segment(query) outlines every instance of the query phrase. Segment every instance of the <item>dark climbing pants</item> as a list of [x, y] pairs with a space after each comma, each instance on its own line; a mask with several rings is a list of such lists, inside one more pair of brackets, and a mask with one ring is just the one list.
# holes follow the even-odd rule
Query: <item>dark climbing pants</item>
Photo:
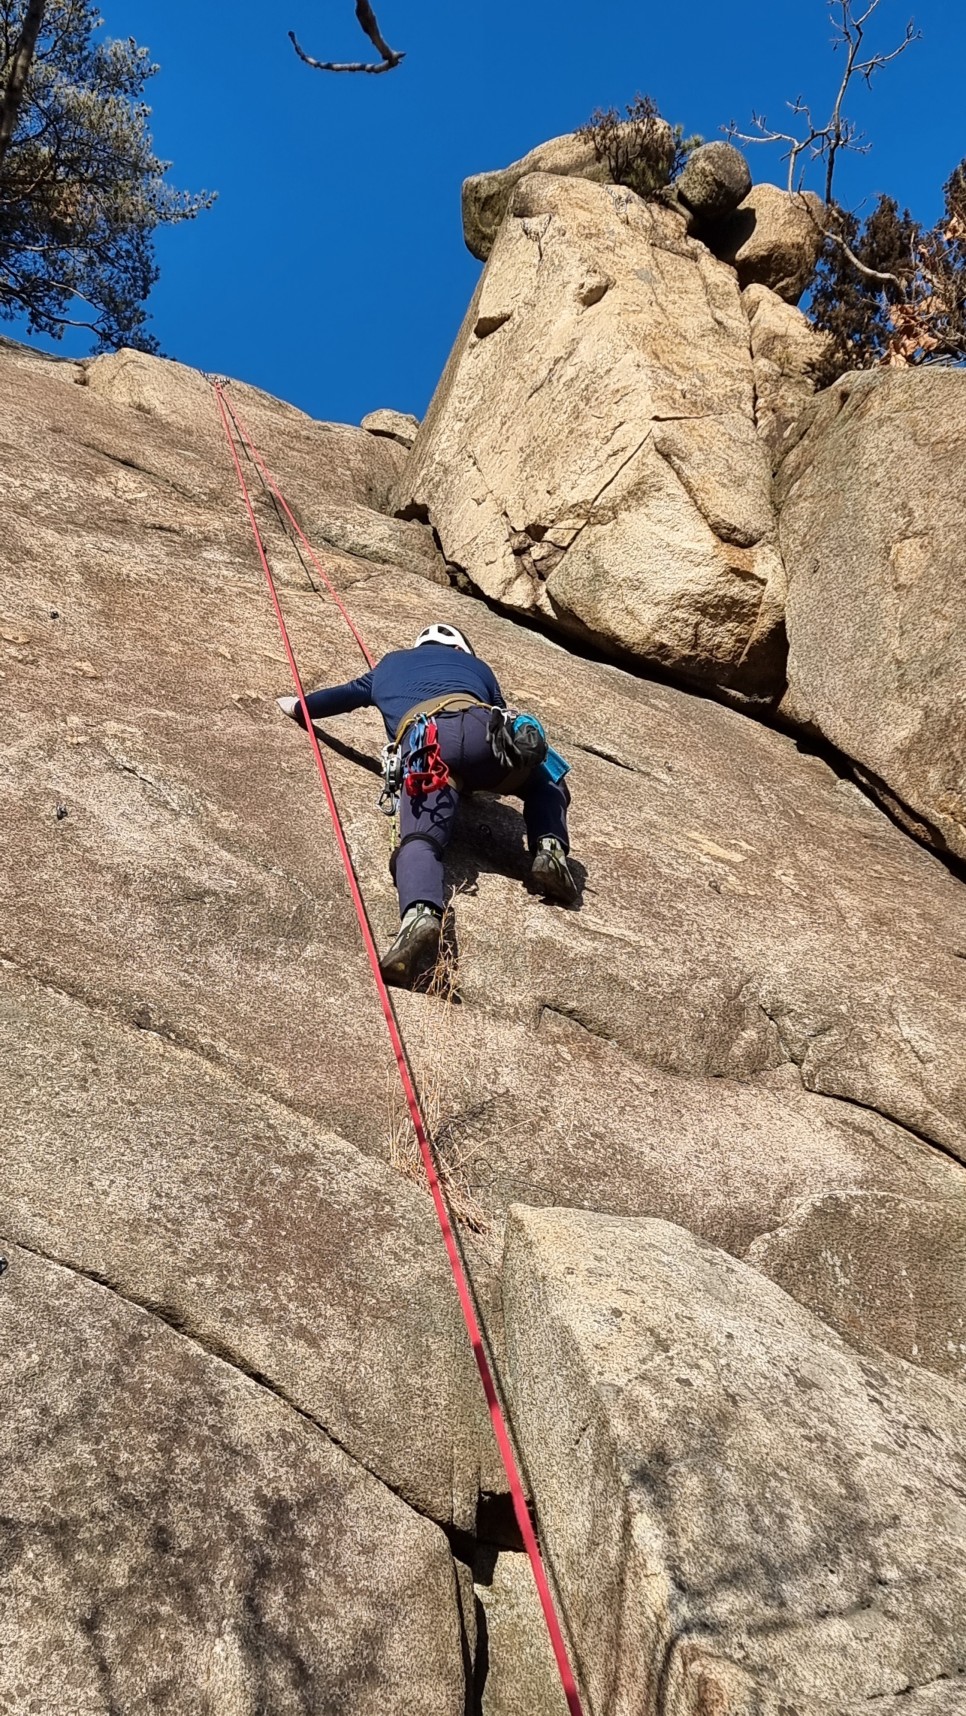
[[[522, 798], [529, 850], [534, 851], [540, 839], [552, 835], [569, 851], [567, 824], [569, 793], [564, 782], [555, 782], [540, 768], [518, 789], [494, 755], [487, 734], [489, 712], [481, 708], [457, 713], [444, 713], [437, 717], [440, 750], [445, 763], [464, 791], [506, 792]], [[424, 902], [442, 910], [444, 902], [444, 851], [452, 836], [461, 793], [452, 782], [442, 789], [413, 799], [404, 789], [399, 800], [400, 845], [396, 851], [394, 871], [401, 916], [415, 903]]]

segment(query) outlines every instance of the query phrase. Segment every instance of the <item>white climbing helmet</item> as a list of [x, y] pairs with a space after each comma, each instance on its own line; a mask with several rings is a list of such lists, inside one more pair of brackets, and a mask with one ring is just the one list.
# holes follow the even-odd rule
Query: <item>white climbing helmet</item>
[[475, 654], [467, 639], [458, 629], [443, 623], [434, 623], [424, 629], [416, 638], [414, 648], [431, 643], [457, 648], [472, 656]]

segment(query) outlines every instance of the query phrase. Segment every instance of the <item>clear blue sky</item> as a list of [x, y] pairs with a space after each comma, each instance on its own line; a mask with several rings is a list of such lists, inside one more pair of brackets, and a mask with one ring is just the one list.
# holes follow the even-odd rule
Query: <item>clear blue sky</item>
[[[175, 163], [169, 178], [181, 188], [219, 190], [213, 211], [158, 238], [162, 277], [152, 296], [153, 328], [170, 357], [249, 380], [321, 417], [352, 422], [383, 404], [423, 414], [480, 270], [462, 244], [459, 187], [465, 175], [507, 163], [544, 139], [575, 128], [596, 106], [625, 105], [638, 90], [652, 94], [668, 118], [711, 139], [731, 116], [745, 124], [754, 108], [778, 122], [786, 99], [802, 92], [824, 113], [836, 74], [825, 0], [768, 0], [758, 7], [734, 8], [703, 0], [652, 8], [624, 0], [493, 0], [482, 8], [441, 0], [377, 0], [384, 36], [408, 55], [401, 68], [380, 77], [336, 77], [300, 65], [286, 37], [290, 27], [318, 58], [356, 58], [369, 49], [354, 20], [352, 0], [220, 0], [102, 0], [108, 34], [133, 37], [149, 47], [162, 69], [149, 87], [157, 152]], [[913, 13], [924, 39], [879, 75], [872, 94], [857, 90], [850, 108], [870, 132], [872, 154], [846, 162], [837, 191], [851, 207], [885, 189], [923, 218], [936, 218], [941, 184], [966, 151], [962, 91], [966, 51], [966, 10], [953, 0], [922, 0]], [[891, 48], [911, 14], [899, 0], [882, 0], [871, 40]], [[776, 151], [749, 150], [754, 177], [782, 180]], [[81, 337], [51, 349], [80, 354], [88, 348]]]

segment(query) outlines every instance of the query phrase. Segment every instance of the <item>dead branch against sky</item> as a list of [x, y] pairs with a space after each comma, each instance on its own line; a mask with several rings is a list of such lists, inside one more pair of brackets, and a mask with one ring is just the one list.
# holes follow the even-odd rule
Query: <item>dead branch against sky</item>
[[788, 160], [788, 191], [801, 190], [804, 178], [804, 165], [799, 172], [799, 158], [804, 154], [808, 160], [825, 162], [824, 200], [831, 203], [834, 171], [838, 155], [844, 150], [866, 153], [869, 145], [855, 123], [843, 114], [843, 105], [850, 83], [859, 76], [870, 86], [875, 73], [903, 53], [921, 34], [909, 20], [903, 38], [891, 51], [874, 53], [861, 58], [866, 27], [882, 0], [869, 0], [862, 11], [856, 11], [856, 0], [830, 0], [830, 12], [833, 25], [833, 50], [845, 50], [845, 63], [829, 117], [825, 124], [816, 126], [810, 105], [800, 96], [787, 104], [795, 118], [803, 120], [807, 130], [802, 137], [770, 128], [764, 115], [753, 114], [752, 119], [755, 130], [752, 134], [740, 133], [734, 122], [726, 129], [730, 138], [745, 143], [787, 143], [788, 149], [783, 158]]
[[322, 71], [379, 74], [393, 69], [400, 64], [405, 55], [392, 49], [383, 37], [375, 14], [369, 0], [356, 0], [355, 10], [357, 19], [363, 31], [381, 56], [380, 62], [323, 62], [307, 54], [301, 46], [293, 31], [289, 31], [289, 37], [300, 59], [311, 67]]

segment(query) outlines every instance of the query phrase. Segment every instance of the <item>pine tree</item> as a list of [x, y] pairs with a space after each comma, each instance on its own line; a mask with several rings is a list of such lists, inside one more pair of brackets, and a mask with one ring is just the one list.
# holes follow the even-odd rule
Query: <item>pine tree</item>
[[828, 381], [847, 370], [880, 366], [903, 367], [929, 361], [966, 362], [966, 161], [957, 167], [944, 187], [944, 216], [927, 230], [891, 198], [882, 194], [864, 223], [836, 206], [830, 212], [831, 229], [811, 290], [809, 313], [816, 326], [831, 334], [832, 343], [820, 381]]
[[30, 331], [60, 337], [66, 327], [89, 328], [100, 351], [126, 344], [153, 351], [158, 343], [146, 330], [145, 300], [158, 276], [151, 237], [158, 226], [192, 218], [214, 200], [210, 195], [178, 193], [164, 182], [169, 163], [157, 159], [148, 127], [150, 109], [142, 99], [146, 84], [158, 69], [135, 40], [104, 41], [97, 9], [89, 0], [0, 0], [0, 317], [26, 316]]

